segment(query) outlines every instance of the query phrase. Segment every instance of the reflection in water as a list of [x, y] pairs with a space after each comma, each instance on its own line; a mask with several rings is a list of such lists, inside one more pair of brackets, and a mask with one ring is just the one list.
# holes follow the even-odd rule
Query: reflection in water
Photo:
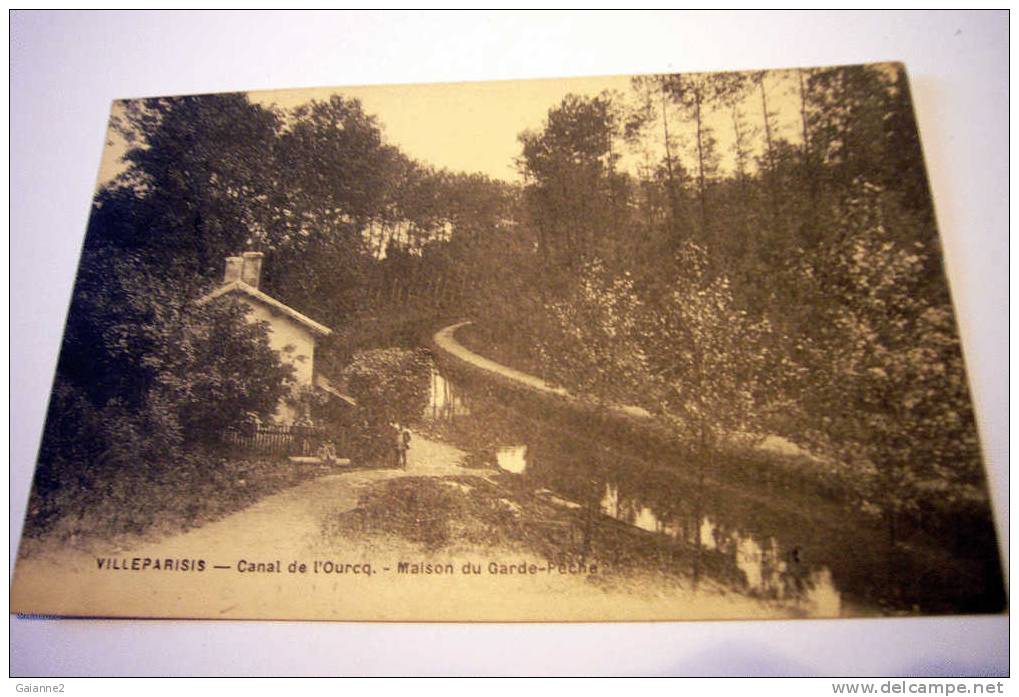
[[717, 548], [715, 537], [715, 527], [709, 518], [706, 515], [701, 522], [700, 531], [700, 539], [701, 543], [706, 549], [713, 550]]
[[600, 511], [608, 516], [647, 531], [656, 533], [663, 532], [663, 525], [650, 508], [632, 500], [624, 501], [621, 505], [618, 485], [608, 482], [605, 485], [605, 493], [600, 502]]
[[600, 505], [600, 510], [605, 514], [616, 519], [620, 519], [619, 504], [619, 491], [617, 487], [610, 483], [606, 483], [605, 488], [605, 494], [602, 499]]
[[[731, 571], [725, 574], [742, 591], [762, 597], [795, 602], [812, 614], [838, 614], [842, 599], [827, 566], [807, 568], [801, 563], [787, 561], [774, 536], [757, 536], [742, 528], [739, 520], [725, 520], [718, 509], [709, 515], [682, 505], [684, 499], [705, 499], [703, 491], [693, 490], [670, 479], [644, 480], [647, 467], [619, 467], [619, 456], [605, 454], [604, 448], [591, 452], [578, 442], [574, 433], [564, 432], [557, 438], [534, 438], [537, 434], [513, 428], [496, 418], [499, 406], [485, 402], [483, 408], [472, 410], [453, 384], [433, 367], [431, 372], [430, 401], [424, 417], [439, 424], [480, 429], [486, 442], [511, 442], [494, 448], [495, 461], [500, 470], [532, 479], [536, 489], [562, 502], [561, 495], [576, 500], [594, 500], [601, 514], [659, 537], [663, 551], [679, 544], [697, 552], [695, 575], [700, 574], [701, 554], [709, 554]], [[596, 474], [599, 488], [587, 494]]]
[[[884, 532], [849, 517], [842, 507], [793, 488], [764, 492], [742, 480], [728, 480], [722, 475], [707, 481], [694, 475], [682, 455], [659, 452], [646, 442], [607, 435], [597, 427], [567, 414], [544, 412], [537, 418], [526, 408], [516, 408], [514, 399], [491, 394], [487, 385], [462, 392], [433, 368], [429, 406], [423, 416], [461, 445], [489, 454], [493, 452], [499, 469], [522, 477], [521, 483], [545, 498], [570, 505], [632, 526], [634, 537], [617, 554], [695, 579], [702, 576], [740, 593], [796, 605], [805, 615], [838, 616], [848, 605], [958, 612], [970, 595], [985, 592], [980, 568], [945, 566], [944, 557], [913, 555], [900, 547], [894, 556], [886, 554]], [[598, 527], [597, 517], [584, 516], [584, 540]], [[945, 569], [962, 569], [957, 576]]]
[[499, 447], [496, 451], [496, 462], [498, 467], [508, 472], [515, 474], [523, 474], [527, 466], [526, 460], [527, 448], [526, 444], [517, 446]]
[[659, 520], [647, 506], [640, 506], [634, 515], [632, 524], [637, 527], [652, 532], [661, 532], [661, 526]]
[[736, 549], [736, 563], [746, 578], [748, 586], [752, 588], [765, 588], [765, 575], [764, 571], [765, 557], [763, 549], [750, 538], [746, 537], [738, 541]]
[[[742, 574], [746, 589], [762, 597], [778, 599], [799, 600], [815, 614], [825, 616], [838, 615], [841, 608], [841, 595], [833, 581], [831, 572], [827, 567], [821, 566], [808, 572], [799, 560], [799, 552], [795, 548], [788, 556], [788, 560], [782, 558], [776, 538], [770, 537], [763, 543], [756, 542], [749, 534], [734, 530], [727, 532], [709, 516], [704, 515], [699, 522], [699, 544], [705, 551], [716, 551], [732, 561]], [[659, 533], [678, 541], [697, 544], [696, 535], [684, 536], [682, 524], [675, 520], [663, 520], [648, 506], [639, 501], [621, 500], [618, 484], [606, 483], [604, 494], [600, 502], [600, 509], [603, 514], [649, 532]]]
[[832, 577], [831, 571], [826, 567], [812, 573], [811, 580], [811, 587], [807, 594], [806, 600], [814, 609], [814, 614], [821, 616], [840, 616], [842, 608], [842, 600], [841, 595], [836, 589]]

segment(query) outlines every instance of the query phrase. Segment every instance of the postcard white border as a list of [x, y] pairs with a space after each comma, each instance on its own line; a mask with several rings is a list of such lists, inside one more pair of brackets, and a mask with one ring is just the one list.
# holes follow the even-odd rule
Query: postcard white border
[[[11, 243], [11, 483], [10, 542], [16, 547], [111, 100], [118, 97], [345, 84], [399, 83], [804, 66], [902, 60], [908, 66], [989, 466], [997, 520], [1006, 547], [1008, 511], [1008, 322], [1008, 13], [855, 13], [481, 14], [147, 13], [15, 12], [11, 18]], [[11, 617], [11, 674], [573, 674], [902, 674], [1002, 673], [1008, 670], [1007, 617], [596, 625], [373, 625], [358, 624], [43, 620]]]

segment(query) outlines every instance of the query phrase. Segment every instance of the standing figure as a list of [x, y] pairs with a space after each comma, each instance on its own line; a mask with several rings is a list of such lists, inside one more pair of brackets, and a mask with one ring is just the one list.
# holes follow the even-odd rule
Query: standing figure
[[406, 470], [408, 462], [407, 459], [407, 454], [410, 448], [411, 438], [410, 430], [404, 429], [400, 437], [400, 465]]
[[395, 451], [395, 467], [399, 468], [403, 466], [405, 459], [402, 431], [401, 429], [397, 428], [395, 432], [394, 453]]

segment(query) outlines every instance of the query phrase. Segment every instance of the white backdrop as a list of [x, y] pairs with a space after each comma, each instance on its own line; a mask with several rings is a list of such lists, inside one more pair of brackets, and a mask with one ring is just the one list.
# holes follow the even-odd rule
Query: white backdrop
[[[597, 75], [673, 71], [769, 68], [902, 60], [909, 69], [988, 464], [1002, 544], [1008, 542], [1008, 334], [1008, 16], [1004, 13], [640, 13], [632, 14], [200, 13], [14, 13], [11, 18], [10, 165], [11, 343], [11, 569], [101, 151], [110, 102], [113, 98], [291, 87]], [[1008, 671], [1007, 617], [590, 625], [435, 625], [43, 620], [11, 617], [11, 670], [13, 675], [174, 674], [188, 675], [359, 674], [1000, 674]]]

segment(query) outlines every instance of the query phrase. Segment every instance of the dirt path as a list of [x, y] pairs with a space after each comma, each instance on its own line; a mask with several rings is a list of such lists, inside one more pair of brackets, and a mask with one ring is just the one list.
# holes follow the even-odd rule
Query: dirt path
[[[407, 469], [358, 470], [327, 475], [304, 483], [262, 499], [247, 508], [204, 526], [156, 540], [138, 541], [87, 551], [65, 547], [40, 551], [25, 559], [18, 560], [12, 593], [14, 606], [31, 608], [34, 614], [81, 614], [79, 607], [91, 608], [87, 614], [117, 616], [143, 616], [153, 612], [153, 597], [167, 591], [173, 595], [172, 607], [158, 607], [157, 614], [176, 616], [202, 616], [200, 597], [192, 596], [188, 602], [174, 589], [179, 581], [201, 575], [214, 581], [223, 579], [226, 565], [236, 574], [242, 560], [246, 563], [305, 559], [325, 553], [322, 535], [322, 523], [327, 517], [355, 508], [361, 490], [373, 483], [405, 476], [449, 476], [463, 471], [458, 465], [465, 453], [453, 447], [415, 434], [408, 455]], [[99, 570], [97, 560], [109, 558], [130, 565], [134, 559], [205, 560], [206, 570], [199, 572]], [[230, 596], [230, 586], [212, 583], [213, 595]], [[147, 594], [134, 582], [140, 579], [152, 584]], [[224, 614], [238, 602], [220, 608]]]
[[462, 450], [415, 434], [408, 452], [408, 465], [406, 469], [357, 470], [328, 475], [312, 480], [270, 496], [241, 511], [204, 526], [170, 538], [129, 550], [132, 555], [186, 555], [190, 550], [201, 549], [207, 558], [228, 559], [245, 549], [249, 560], [267, 559], [322, 551], [321, 536], [322, 521], [328, 516], [355, 508], [361, 490], [372, 483], [405, 476], [446, 476], [461, 473], [460, 460], [465, 456]]
[[[529, 565], [547, 567], [549, 562], [523, 549], [453, 544], [432, 553], [396, 535], [329, 534], [331, 520], [357, 506], [359, 497], [368, 487], [399, 477], [477, 476], [480, 472], [460, 467], [464, 452], [415, 433], [409, 453], [407, 469], [363, 470], [327, 475], [263, 499], [248, 508], [196, 529], [162, 539], [90, 553], [60, 547], [19, 561], [12, 591], [12, 610], [31, 614], [114, 617], [170, 617], [183, 618], [501, 621], [784, 617], [795, 612], [716, 588], [696, 590], [674, 586], [668, 588], [637, 583], [608, 590], [585, 575], [547, 571], [539, 574], [495, 571]], [[438, 565], [455, 572], [411, 574], [399, 572], [400, 564]], [[482, 571], [476, 574], [463, 574], [462, 569], [472, 564]], [[152, 569], [155, 560], [175, 568]], [[181, 570], [181, 560], [189, 560], [190, 571]], [[201, 559], [203, 571], [192, 570]]]

